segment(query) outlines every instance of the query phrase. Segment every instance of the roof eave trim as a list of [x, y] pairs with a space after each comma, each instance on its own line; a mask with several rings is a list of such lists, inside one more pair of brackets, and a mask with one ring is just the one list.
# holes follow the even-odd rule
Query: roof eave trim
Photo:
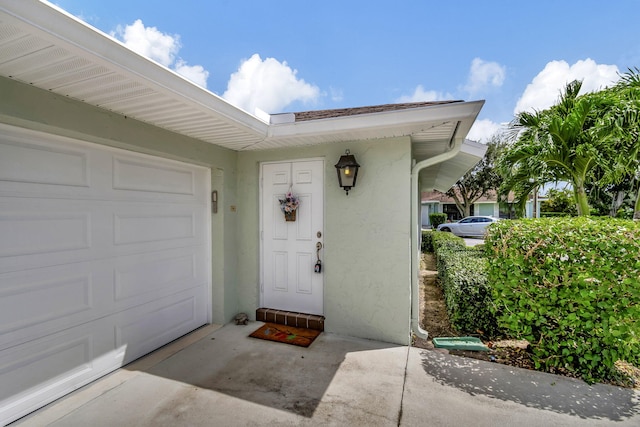
[[297, 136], [327, 134], [333, 134], [341, 132], [350, 132], [360, 129], [391, 128], [408, 127], [422, 123], [447, 122], [454, 120], [470, 119], [469, 128], [482, 108], [484, 101], [461, 102], [421, 107], [403, 110], [398, 110], [356, 115], [305, 121], [300, 122], [271, 125], [269, 138], [275, 138]]
[[215, 94], [199, 86], [173, 71], [151, 60], [132, 51], [119, 41], [92, 27], [67, 12], [52, 4], [42, 1], [17, 1], [1, 4], [0, 9], [14, 19], [17, 25], [27, 25], [33, 30], [37, 30], [44, 39], [55, 39], [55, 43], [62, 43], [71, 51], [108, 66], [116, 67], [142, 83], [151, 86], [160, 91], [181, 99], [205, 111], [219, 115], [224, 120], [257, 136], [267, 136], [269, 124], [227, 102]]

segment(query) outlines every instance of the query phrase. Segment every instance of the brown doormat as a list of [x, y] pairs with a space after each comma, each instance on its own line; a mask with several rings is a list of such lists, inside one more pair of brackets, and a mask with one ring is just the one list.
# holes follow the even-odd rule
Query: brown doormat
[[271, 323], [267, 323], [249, 335], [251, 337], [294, 345], [303, 347], [307, 347], [320, 335], [321, 331]]

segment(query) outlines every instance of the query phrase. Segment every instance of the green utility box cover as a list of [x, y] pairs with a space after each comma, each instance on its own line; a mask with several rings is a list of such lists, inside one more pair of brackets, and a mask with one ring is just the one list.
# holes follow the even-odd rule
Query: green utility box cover
[[440, 337], [432, 339], [433, 343], [436, 348], [442, 348], [456, 350], [490, 351], [488, 347], [484, 345], [480, 339], [473, 337]]

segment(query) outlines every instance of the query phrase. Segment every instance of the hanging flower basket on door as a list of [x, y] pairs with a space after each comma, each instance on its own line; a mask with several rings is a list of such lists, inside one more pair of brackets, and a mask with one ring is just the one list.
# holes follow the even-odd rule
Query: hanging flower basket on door
[[288, 222], [296, 221], [296, 215], [297, 209], [300, 203], [298, 196], [293, 195], [290, 189], [286, 194], [284, 199], [279, 199], [281, 209], [285, 216], [285, 220]]
[[293, 212], [285, 212], [285, 220], [288, 222], [295, 222], [296, 220], [296, 211], [291, 211]]

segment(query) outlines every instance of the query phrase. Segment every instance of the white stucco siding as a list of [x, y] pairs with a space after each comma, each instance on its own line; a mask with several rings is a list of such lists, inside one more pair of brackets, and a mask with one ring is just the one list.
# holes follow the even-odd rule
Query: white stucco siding
[[[259, 224], [258, 201], [259, 162], [321, 157], [325, 158], [324, 275], [325, 331], [341, 334], [404, 344], [408, 343], [410, 312], [410, 142], [408, 137], [367, 142], [320, 145], [307, 148], [240, 153], [238, 168], [239, 220], [243, 225], [239, 230], [238, 246], [242, 267], [238, 269], [238, 291], [240, 310], [253, 314], [259, 305]], [[348, 147], [361, 166], [356, 187], [347, 194], [339, 187], [334, 165]]]

